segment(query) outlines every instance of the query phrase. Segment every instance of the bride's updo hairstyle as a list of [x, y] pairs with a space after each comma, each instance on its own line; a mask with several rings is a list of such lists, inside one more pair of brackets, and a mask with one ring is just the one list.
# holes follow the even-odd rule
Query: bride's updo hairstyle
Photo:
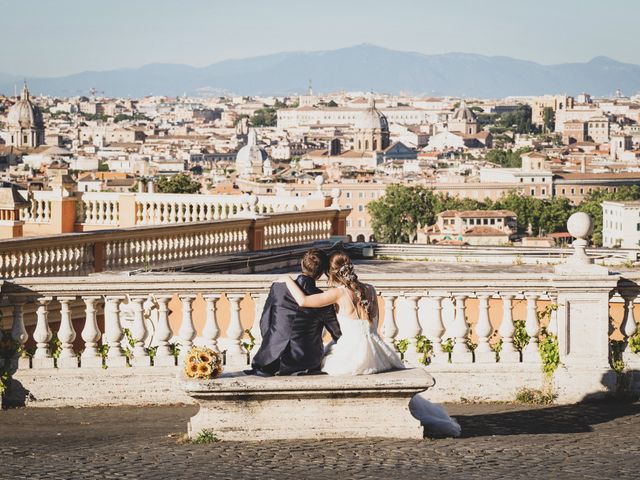
[[331, 284], [336, 286], [343, 285], [354, 292], [356, 297], [355, 307], [359, 318], [371, 321], [370, 309], [371, 307], [369, 300], [367, 298], [367, 290], [364, 284], [359, 281], [357, 276], [354, 271], [354, 266], [350, 258], [345, 252], [340, 251], [332, 254], [329, 259], [328, 277]]

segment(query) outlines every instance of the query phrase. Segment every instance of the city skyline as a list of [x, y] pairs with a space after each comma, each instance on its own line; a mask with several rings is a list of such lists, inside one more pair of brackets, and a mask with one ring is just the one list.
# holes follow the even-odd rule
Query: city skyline
[[[345, 4], [330, 0], [323, 2], [323, 8], [312, 12], [289, 0], [266, 2], [247, 1], [242, 3], [189, 1], [188, 8], [176, 11], [174, 2], [166, 1], [127, 3], [126, 8], [120, 8], [120, 1], [112, 2], [108, 11], [98, 4], [67, 0], [61, 3], [51, 4], [29, 0], [5, 5], [5, 15], [13, 20], [7, 24], [7, 38], [20, 38], [13, 48], [3, 53], [1, 74], [31, 77], [55, 77], [86, 71], [134, 68], [153, 63], [172, 63], [202, 67], [222, 60], [245, 58], [290, 51], [321, 51], [369, 43], [396, 50], [412, 51], [429, 55], [460, 52], [492, 56], [506, 56], [547, 65], [588, 61], [597, 56], [607, 56], [621, 62], [640, 64], [640, 54], [633, 48], [633, 42], [620, 42], [617, 36], [593, 35], [614, 18], [619, 32], [633, 31], [633, 20], [640, 11], [640, 5], [628, 0], [616, 0], [604, 12], [598, 2], [570, 0], [560, 3], [548, 1], [514, 6], [502, 0], [492, 0], [480, 3], [469, 0], [450, 2], [418, 2], [407, 0], [396, 2], [397, 17], [389, 20], [385, 4], [377, 1], [366, 2], [358, 0]], [[21, 33], [27, 21], [32, 31], [30, 35]]]

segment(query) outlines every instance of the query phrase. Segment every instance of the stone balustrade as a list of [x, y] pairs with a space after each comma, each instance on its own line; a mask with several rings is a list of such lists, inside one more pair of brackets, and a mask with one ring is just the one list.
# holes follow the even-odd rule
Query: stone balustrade
[[[333, 235], [344, 235], [345, 219], [350, 210], [321, 210], [275, 214], [268, 216], [188, 223], [177, 225], [160, 225], [49, 236], [18, 238], [0, 241], [0, 278], [12, 278], [30, 276], [58, 276], [81, 275], [109, 270], [133, 270], [168, 265], [177, 262], [233, 253], [304, 244], [314, 240], [326, 239]], [[94, 205], [91, 209], [105, 214]]]
[[[610, 340], [630, 338], [638, 329], [632, 307], [638, 294], [633, 282], [611, 275], [576, 276], [552, 274], [389, 274], [361, 275], [361, 280], [373, 284], [379, 293], [380, 317], [377, 327], [386, 343], [403, 346], [405, 362], [419, 366], [424, 352], [417, 351], [418, 339], [426, 339], [431, 347], [427, 368], [436, 379], [434, 399], [449, 400], [469, 397], [490, 400], [512, 400], [518, 387], [543, 388], [550, 379], [561, 401], [573, 401], [611, 389]], [[63, 282], [53, 278], [20, 278], [2, 285], [3, 319], [11, 319], [10, 329], [13, 340], [33, 353], [31, 360], [21, 359], [21, 369], [83, 370], [105, 364], [108, 370], [122, 367], [164, 369], [179, 365], [184, 354], [191, 345], [206, 345], [225, 354], [227, 371], [244, 369], [261, 342], [258, 323], [273, 275], [151, 275], [129, 276], [100, 274], [87, 277], [69, 277]], [[537, 344], [540, 333], [556, 335], [560, 359], [558, 370], [550, 378], [542, 373], [542, 360]], [[50, 342], [54, 331], [60, 343], [59, 357], [54, 362]], [[256, 343], [249, 353], [245, 346], [250, 331]], [[519, 343], [523, 330], [531, 339], [524, 347]], [[171, 344], [178, 344], [181, 353], [176, 357]]]
[[[257, 214], [262, 215], [317, 209], [318, 205], [309, 206], [308, 198], [267, 195], [254, 196], [250, 195], [215, 195], [96, 192], [77, 192], [71, 196], [64, 196], [58, 191], [34, 191], [27, 195], [26, 191], [21, 191], [30, 205], [20, 210], [20, 219], [25, 223], [27, 235], [90, 231], [110, 226], [117, 227], [176, 224], [230, 219]], [[52, 213], [64, 203], [73, 204], [64, 210], [65, 218], [60, 215], [56, 216]]]
[[86, 192], [78, 196], [78, 211], [76, 223], [87, 225], [110, 226], [119, 226], [119, 217], [120, 207], [119, 196], [112, 193], [96, 192]]
[[[52, 202], [60, 196], [59, 192], [49, 191], [33, 191], [30, 196], [25, 196], [25, 200], [28, 200], [30, 204], [28, 207], [21, 209], [19, 219], [27, 223], [46, 224], [51, 222], [52, 208]], [[24, 191], [19, 191], [22, 193], [27, 193]]]

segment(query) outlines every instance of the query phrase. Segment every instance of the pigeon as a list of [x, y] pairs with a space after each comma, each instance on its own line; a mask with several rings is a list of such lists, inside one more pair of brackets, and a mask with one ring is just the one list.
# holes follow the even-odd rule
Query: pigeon
[[459, 437], [461, 434], [461, 428], [455, 419], [449, 416], [443, 407], [426, 399], [426, 392], [422, 392], [414, 396], [409, 403], [409, 410], [413, 417], [419, 420], [425, 429], [425, 434], [430, 437]]

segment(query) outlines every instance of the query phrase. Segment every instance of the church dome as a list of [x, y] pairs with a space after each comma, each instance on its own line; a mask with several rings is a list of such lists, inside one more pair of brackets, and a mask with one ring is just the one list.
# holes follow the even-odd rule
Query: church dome
[[257, 145], [257, 137], [254, 129], [249, 129], [248, 143], [239, 150], [236, 157], [236, 169], [240, 172], [259, 166], [261, 170], [264, 161], [268, 159], [268, 155], [265, 149]]
[[454, 112], [452, 118], [455, 120], [460, 120], [472, 122], [472, 121], [476, 121], [477, 118], [475, 114], [472, 110], [468, 108], [464, 100], [462, 100], [458, 108]]
[[44, 125], [42, 115], [40, 110], [30, 99], [29, 92], [25, 83], [20, 100], [9, 109], [7, 119], [7, 125], [10, 127], [26, 129], [42, 129]]
[[388, 122], [386, 116], [376, 109], [374, 100], [372, 97], [370, 100], [369, 106], [358, 119], [355, 124], [355, 128], [362, 130], [379, 130], [388, 131]]

